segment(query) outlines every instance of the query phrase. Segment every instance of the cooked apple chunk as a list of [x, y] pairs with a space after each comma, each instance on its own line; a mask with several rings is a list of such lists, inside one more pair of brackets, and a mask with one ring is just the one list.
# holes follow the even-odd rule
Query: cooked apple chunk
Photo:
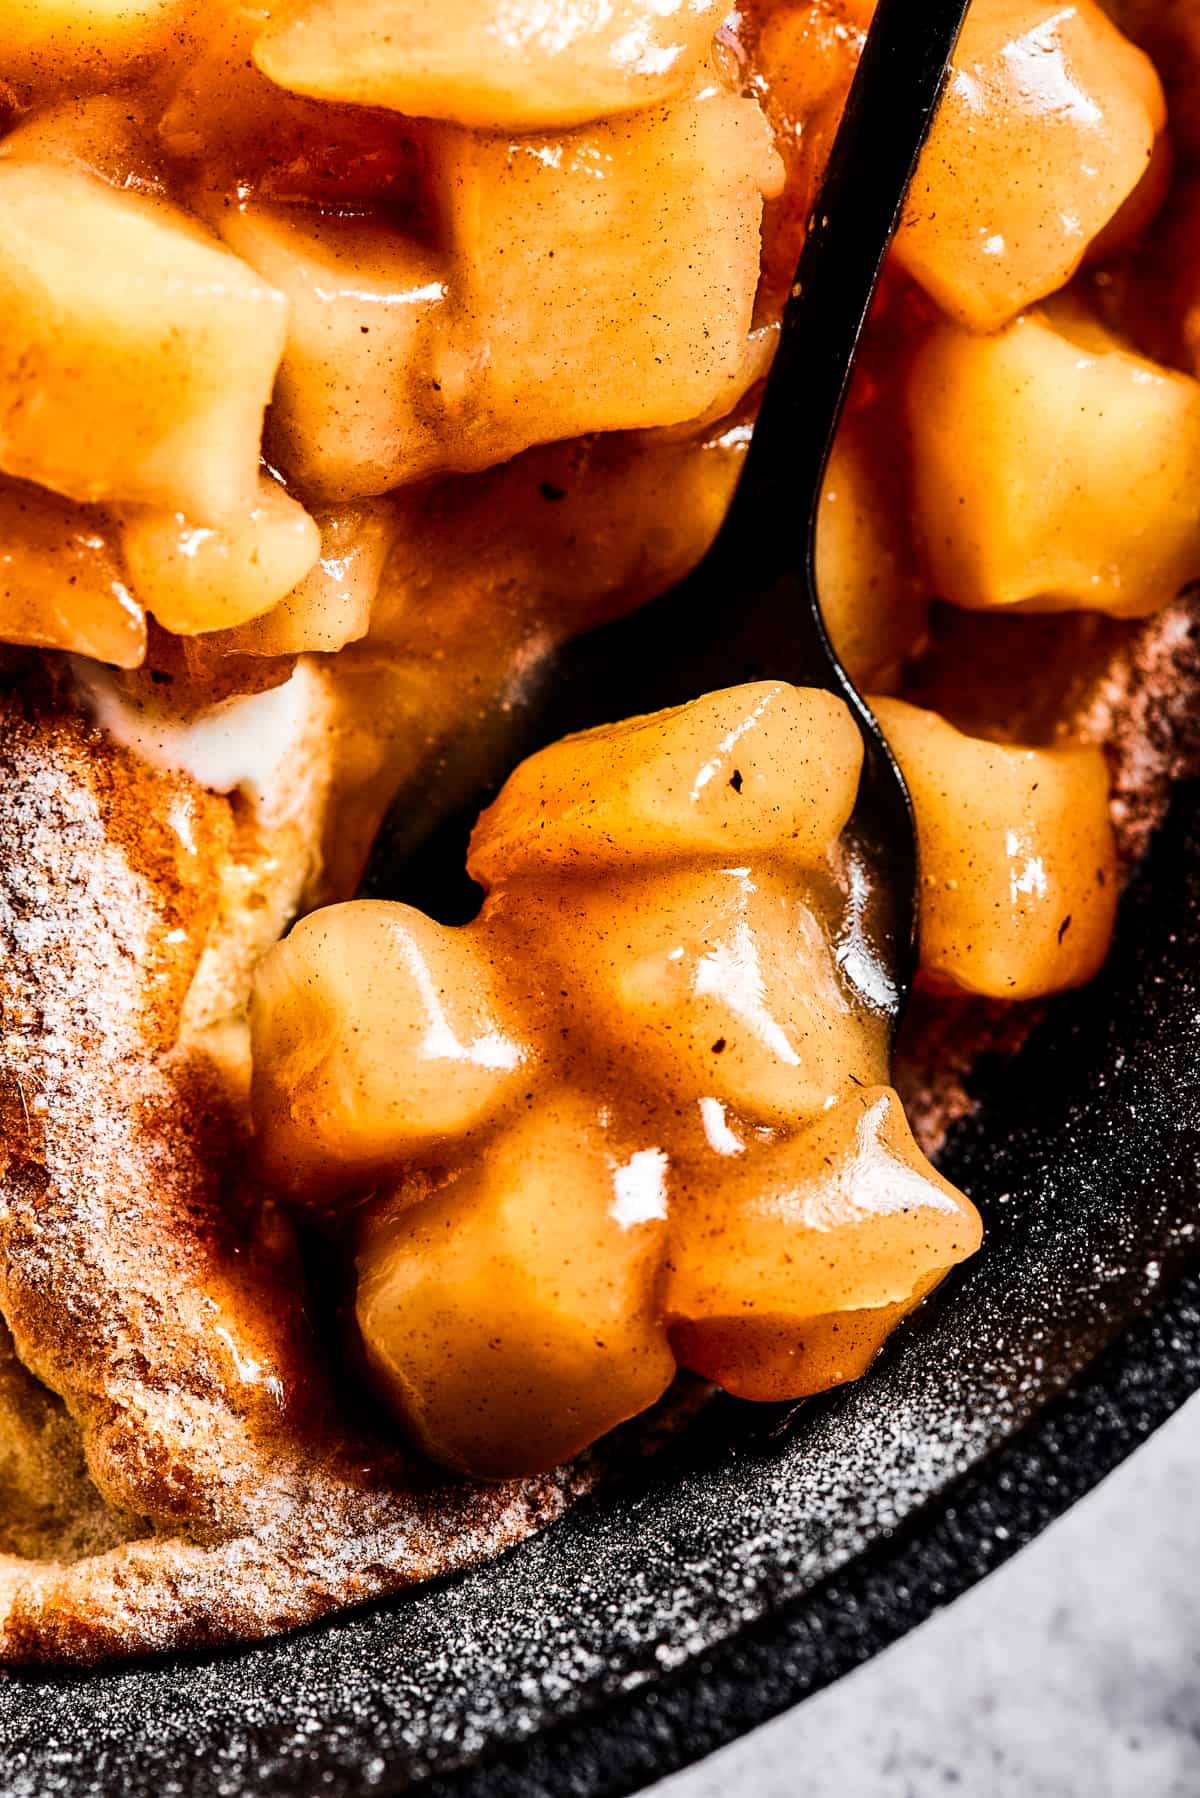
[[724, 0], [576, 0], [569, 6], [548, 6], [544, 0], [456, 0], [435, 9], [412, 0], [302, 0], [271, 23], [254, 45], [257, 65], [279, 85], [312, 96], [392, 109], [404, 114], [449, 120], [471, 127], [528, 131], [573, 125], [659, 103], [678, 96], [694, 76], [727, 9]]
[[939, 594], [966, 607], [1023, 607], [1028, 610], [1095, 609], [1126, 617], [1152, 613], [1200, 575], [1200, 382], [1143, 359], [1076, 308], [1057, 305], [1024, 316], [1001, 334], [982, 338], [947, 324], [934, 329], [917, 355], [908, 390], [916, 517], [930, 574]]
[[115, 188], [161, 195], [165, 188], [164, 151], [152, 120], [133, 110], [126, 95], [85, 93], [67, 95], [54, 104], [36, 107], [0, 140], [0, 159], [64, 164], [91, 174]]
[[980, 1240], [977, 1214], [918, 1154], [888, 1080], [888, 1017], [854, 985], [844, 952], [852, 905], [835, 845], [853, 803], [862, 748], [845, 703], [763, 682], [560, 744], [510, 808], [500, 799], [475, 832], [486, 899], [469, 925], [447, 930], [405, 905], [357, 902], [313, 914], [261, 964], [252, 1009], [255, 1120], [269, 1175], [323, 1205], [349, 1195], [357, 1244], [357, 1321], [380, 1395], [433, 1458], [477, 1477], [543, 1471], [656, 1400], [679, 1362], [756, 1398], [792, 1398], [859, 1375], [888, 1332]]
[[480, 1477], [508, 1477], [551, 1468], [659, 1398], [676, 1372], [655, 1292], [666, 1235], [666, 1157], [609, 1141], [592, 1107], [564, 1093], [554, 1105], [532, 1111], [431, 1196], [419, 1180], [370, 1215], [359, 1257], [357, 1317], [369, 1363], [387, 1400], [434, 1458]]
[[743, 464], [749, 429], [736, 425], [698, 433], [613, 433], [537, 447], [489, 471], [414, 488], [396, 496], [397, 529], [372, 624], [372, 639], [421, 658], [449, 656], [464, 665], [482, 652], [494, 668], [510, 660], [524, 642], [574, 634], [631, 609], [686, 575], [717, 535]]
[[266, 956], [258, 971], [251, 1020], [255, 1066], [255, 1106], [265, 1157], [278, 1177], [292, 1187], [337, 1175], [352, 1185], [462, 1134], [503, 1103], [526, 1070], [530, 1051], [499, 1022], [494, 978], [485, 950], [465, 933], [447, 930], [409, 907], [366, 901], [327, 908], [306, 918]]
[[632, 115], [558, 138], [510, 138], [430, 126], [426, 148], [440, 243], [429, 249], [382, 212], [350, 219], [312, 209], [251, 204], [223, 210], [216, 224], [228, 245], [292, 300], [291, 328], [271, 416], [270, 453], [302, 486], [326, 498], [364, 498], [436, 473], [483, 469], [536, 444], [593, 432], [681, 423], [733, 405], [760, 368], [750, 346], [763, 192], [772, 190], [780, 168], [756, 104], [720, 92], [676, 107]]
[[909, 784], [917, 820], [921, 867], [920, 958], [922, 974], [933, 983], [1001, 999], [1030, 999], [1083, 984], [1102, 966], [1111, 940], [1117, 895], [1115, 845], [1109, 810], [1109, 775], [1101, 749], [1085, 744], [1038, 750], [965, 736], [936, 714], [891, 698], [873, 701], [880, 724]]
[[270, 419], [270, 452], [289, 475], [316, 494], [348, 499], [374, 496], [454, 462], [444, 421], [467, 375], [447, 341], [446, 285], [441, 267], [426, 250], [380, 214], [348, 217], [307, 208], [250, 203], [224, 212], [218, 222], [225, 243], [290, 300], [291, 320]]
[[556, 1052], [565, 1064], [577, 1042], [603, 1042], [615, 1065], [637, 1066], [645, 1091], [702, 1093], [756, 1126], [778, 1126], [826, 1107], [857, 1085], [871, 1085], [886, 1077], [886, 1029], [846, 980], [830, 938], [830, 883], [809, 883], [794, 865], [779, 873], [742, 851], [735, 866], [656, 864], [649, 838], [642, 877], [608, 867], [598, 878], [529, 879], [517, 897], [501, 895], [485, 913], [512, 971], [510, 983], [536, 1009], [542, 984], [556, 992], [563, 1039]]
[[314, 511], [313, 520], [320, 533], [319, 557], [309, 573], [270, 610], [224, 635], [219, 646], [225, 654], [270, 657], [307, 652], [332, 653], [365, 636], [397, 522], [394, 509], [385, 499]]
[[480, 369], [463, 467], [500, 460], [531, 444], [593, 431], [675, 424], [703, 416], [717, 399], [726, 410], [737, 401], [737, 375], [752, 368], [746, 354], [759, 271], [759, 232], [763, 196], [777, 190], [783, 172], [758, 105], [719, 91], [678, 106], [624, 117], [561, 137], [512, 139], [440, 127], [434, 134], [434, 178], [451, 241], [451, 281], [463, 352]]
[[856, 1092], [799, 1133], [754, 1159], [726, 1164], [720, 1182], [685, 1177], [672, 1197], [669, 1262], [664, 1298], [673, 1348], [682, 1365], [703, 1374], [737, 1396], [773, 1402], [803, 1397], [857, 1377], [865, 1370], [897, 1322], [955, 1265], [973, 1254], [981, 1241], [980, 1219], [968, 1201], [937, 1173], [915, 1146], [896, 1093], [882, 1086]]
[[220, 522], [252, 504], [257, 487], [261, 423], [285, 337], [287, 302], [244, 264], [212, 242], [183, 215], [151, 198], [122, 194], [69, 166], [0, 161], [0, 469], [82, 501], [141, 503], [180, 510], [200, 524]]
[[1149, 59], [1122, 36], [1093, 0], [975, 0], [964, 28], [951, 80], [908, 196], [894, 254], [950, 316], [978, 331], [993, 330], [1067, 282], [1096, 238], [1143, 179], [1167, 115], [1161, 85]]
[[822, 494], [816, 543], [817, 579], [825, 625], [839, 657], [858, 686], [884, 691], [896, 682], [905, 660], [915, 653], [924, 636], [929, 605], [927, 588], [918, 569], [901, 483], [896, 477], [894, 437], [889, 426], [872, 412], [844, 417], [838, 432]]
[[123, 531], [124, 554], [137, 597], [165, 629], [184, 635], [236, 626], [271, 609], [303, 581], [318, 560], [321, 537], [316, 523], [276, 480], [261, 476], [255, 500], [244, 515], [220, 527], [197, 526], [181, 512], [140, 511], [126, 518]]
[[563, 739], [522, 762], [477, 825], [470, 847], [469, 870], [485, 887], [524, 871], [602, 873], [615, 865], [684, 860], [709, 853], [732, 858], [769, 855], [814, 868], [823, 866], [853, 807], [862, 761], [862, 739], [844, 704], [830, 693], [763, 681], [725, 690], [684, 705]]
[[129, 592], [113, 529], [105, 516], [23, 483], [0, 481], [0, 641], [70, 651], [123, 668], [137, 668], [144, 658], [147, 634], [144, 612]]

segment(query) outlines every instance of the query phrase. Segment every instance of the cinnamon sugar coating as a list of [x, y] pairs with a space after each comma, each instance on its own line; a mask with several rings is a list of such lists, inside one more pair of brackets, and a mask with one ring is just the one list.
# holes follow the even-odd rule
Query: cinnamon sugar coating
[[[23, 659], [6, 669], [0, 703], [0, 951], [4, 1032], [0, 1084], [5, 1162], [0, 1188], [0, 1312], [22, 1364], [65, 1409], [38, 1395], [55, 1424], [45, 1435], [47, 1455], [71, 1458], [70, 1418], [94, 1489], [86, 1496], [102, 1551], [72, 1558], [87, 1541], [74, 1516], [59, 1533], [44, 1516], [40, 1557], [0, 1554], [0, 1661], [92, 1661], [105, 1656], [261, 1636], [496, 1552], [559, 1512], [581, 1473], [486, 1489], [441, 1484], [392, 1446], [348, 1425], [306, 1316], [303, 1280], [290, 1231], [267, 1194], [238, 1182], [248, 1158], [236, 1093], [202, 1050], [176, 1047], [175, 1034], [233, 836], [231, 805], [181, 776], [152, 772], [109, 744], [72, 712], [50, 679]], [[25, 1467], [19, 1505], [30, 1546], [48, 1462]], [[30, 1387], [0, 1379], [0, 1410], [29, 1416]], [[9, 1523], [4, 1547], [23, 1546]]]

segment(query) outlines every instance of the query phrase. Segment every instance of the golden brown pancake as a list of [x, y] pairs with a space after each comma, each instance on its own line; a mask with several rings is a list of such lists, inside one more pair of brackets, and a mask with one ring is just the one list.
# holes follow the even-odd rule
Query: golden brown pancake
[[288, 1223], [252, 1178], [237, 1078], [178, 1033], [189, 987], [217, 918], [217, 895], [230, 863], [261, 854], [264, 879], [278, 877], [270, 856], [240, 840], [235, 807], [183, 776], [149, 770], [89, 726], [47, 668], [21, 657], [10, 664], [0, 705], [0, 956], [4, 1033], [0, 1078], [5, 1164], [0, 1189], [0, 1312], [27, 1377], [13, 1366], [8, 1334], [0, 1341], [0, 1403], [11, 1448], [0, 1463], [7, 1515], [0, 1571], [0, 1661], [86, 1662], [110, 1655], [258, 1637], [495, 1553], [556, 1515], [586, 1477], [580, 1471], [488, 1489], [450, 1485], [386, 1441], [364, 1437], [344, 1415], [305, 1312], [305, 1287]]

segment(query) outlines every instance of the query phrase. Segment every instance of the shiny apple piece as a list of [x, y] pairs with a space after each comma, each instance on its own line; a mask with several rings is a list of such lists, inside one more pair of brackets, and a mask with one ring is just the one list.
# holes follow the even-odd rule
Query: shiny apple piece
[[950, 317], [976, 331], [994, 330], [1071, 279], [1093, 240], [1121, 208], [1145, 175], [1167, 115], [1161, 83], [1149, 59], [1122, 36], [1094, 0], [973, 0], [955, 58], [954, 70], [907, 199], [893, 254]]
[[781, 856], [799, 866], [823, 867], [853, 808], [862, 762], [862, 738], [844, 702], [832, 694], [776, 681], [753, 683], [707, 695], [689, 704], [562, 739], [520, 763], [474, 831], [467, 866], [485, 888], [530, 868], [580, 874], [625, 865], [709, 855], [737, 858], [752, 854]]
[[896, 1093], [881, 1085], [856, 1092], [796, 1136], [760, 1155], [724, 1162], [719, 1183], [700, 1174], [673, 1196], [669, 1265], [663, 1297], [679, 1362], [739, 1396], [774, 1402], [806, 1396], [862, 1373], [895, 1324], [951, 1269], [979, 1247], [982, 1226], [973, 1206], [931, 1167], [914, 1143]]
[[322, 99], [386, 108], [411, 116], [449, 120], [473, 128], [527, 132], [575, 125], [649, 106], [678, 97], [697, 74], [726, 10], [724, 0], [581, 0], [550, 6], [539, 0], [451, 0], [434, 10], [416, 0], [305, 0], [263, 31], [253, 48], [256, 65], [281, 86]]
[[329, 907], [307, 917], [263, 959], [256, 974], [251, 1010], [255, 1121], [266, 1165], [289, 1188], [365, 1185], [409, 1158], [450, 1145], [501, 1109], [528, 1075], [532, 1054], [503, 1017], [486, 951], [465, 932], [448, 930], [408, 907], [365, 901]]
[[252, 503], [257, 487], [262, 418], [283, 347], [286, 318], [285, 298], [213, 241], [187, 216], [152, 198], [121, 193], [68, 165], [0, 160], [0, 278], [5, 324], [0, 340], [0, 469], [83, 502], [139, 503], [181, 510], [200, 524], [219, 523]]
[[895, 699], [873, 701], [877, 716], [907, 781], [916, 811], [921, 865], [920, 962], [923, 975], [934, 983], [1002, 999], [1031, 999], [1085, 983], [1103, 964], [1111, 940], [1118, 890], [1107, 764], [1099, 747], [1078, 745], [1049, 749], [1026, 748], [969, 737], [933, 713]]
[[611, 1141], [589, 1107], [563, 1094], [550, 1105], [540, 1104], [430, 1196], [403, 1191], [370, 1218], [358, 1259], [357, 1320], [380, 1392], [432, 1457], [474, 1477], [505, 1478], [548, 1470], [654, 1402], [671, 1382], [676, 1368], [658, 1312], [656, 1291], [666, 1236], [665, 1156]]
[[138, 598], [164, 628], [182, 636], [237, 626], [276, 606], [303, 581], [317, 563], [321, 537], [316, 523], [276, 480], [261, 476], [255, 498], [243, 515], [219, 527], [196, 525], [184, 513], [147, 510], [127, 514], [122, 534], [124, 554]]
[[916, 521], [931, 580], [937, 593], [957, 604], [979, 608], [1018, 606], [1034, 612], [1084, 608], [1132, 618], [1158, 610], [1200, 574], [1200, 382], [1145, 359], [1073, 303], [1057, 302], [1025, 316], [1002, 333], [981, 337], [948, 324], [935, 326], [917, 353], [908, 385]]

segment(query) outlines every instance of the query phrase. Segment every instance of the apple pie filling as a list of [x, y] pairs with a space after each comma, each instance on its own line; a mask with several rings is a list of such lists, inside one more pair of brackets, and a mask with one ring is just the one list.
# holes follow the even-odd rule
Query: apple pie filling
[[[893, 1084], [887, 1021], [854, 944], [847, 838], [863, 750], [849, 711], [829, 695], [765, 681], [563, 741], [517, 767], [473, 834], [468, 868], [486, 894], [477, 919], [451, 930], [404, 906], [352, 899], [381, 816], [412, 768], [463, 758], [566, 638], [644, 602], [701, 558], [733, 493], [818, 180], [873, 10], [871, 0], [617, 0], [550, 8], [533, 0], [213, 0], [0, 0], [0, 640], [68, 658], [77, 702], [122, 749], [225, 795], [262, 871], [287, 837], [291, 882], [216, 975], [210, 953], [185, 1016], [244, 1106], [248, 1016], [256, 1174], [356, 1283], [348, 1354], [394, 1422], [438, 1462], [487, 1479], [544, 1471], [654, 1403], [683, 1368], [750, 1399], [795, 1399], [862, 1374], [895, 1324], [980, 1243], [979, 1217], [924, 1156]], [[921, 858], [921, 982], [928, 1004], [1036, 1000], [1090, 979], [1106, 957], [1120, 882], [1105, 717], [1052, 696], [1028, 729], [981, 669], [997, 628], [1020, 670], [1037, 613], [1100, 626], [1117, 647], [1200, 577], [1200, 257], [1195, 230], [1200, 28], [1171, 0], [976, 0], [895, 244], [823, 495], [818, 575], [833, 642], [874, 706], [914, 796]], [[225, 928], [252, 888], [231, 876], [213, 905]]]

